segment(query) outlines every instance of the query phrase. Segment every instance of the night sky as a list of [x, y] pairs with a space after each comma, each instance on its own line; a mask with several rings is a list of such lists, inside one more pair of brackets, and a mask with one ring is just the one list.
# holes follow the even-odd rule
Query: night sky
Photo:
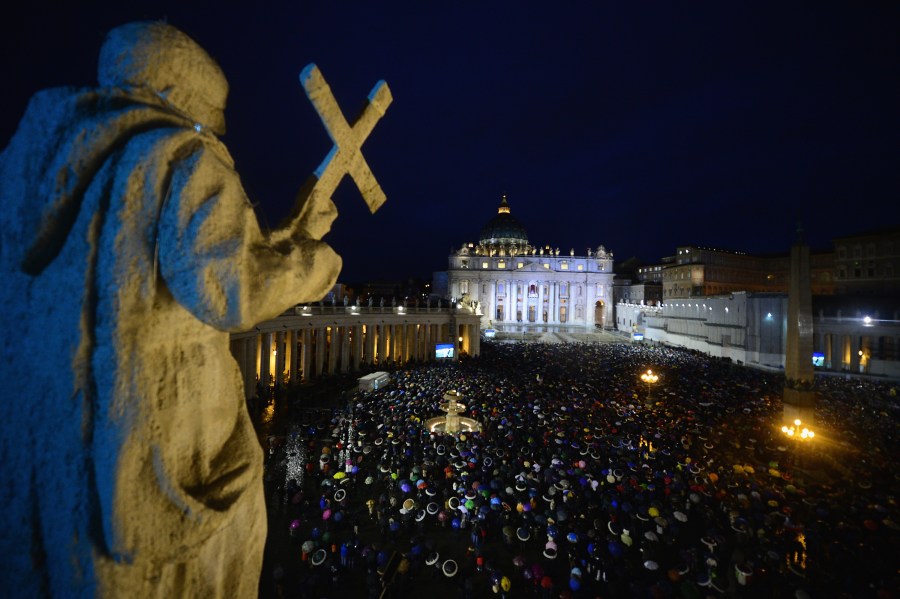
[[813, 248], [830, 248], [832, 238], [900, 223], [900, 3], [885, 1], [830, 3], [691, 2], [687, 3], [551, 2], [320, 2], [262, 2], [235, 12], [228, 3], [118, 2], [110, 9], [90, 3], [39, 4], [4, 12], [0, 29], [3, 80], [0, 143], [5, 148], [32, 93], [51, 86], [96, 86], [96, 57], [105, 33], [113, 26], [136, 19], [166, 19], [199, 42], [221, 65], [231, 85], [225, 140], [263, 226], [275, 226], [286, 214], [297, 190], [330, 149], [330, 140], [297, 80], [306, 63], [317, 62], [349, 120], [354, 117], [377, 79], [387, 80], [395, 100], [362, 149], [389, 200], [375, 216], [369, 214], [351, 180], [346, 178], [334, 198], [341, 213], [327, 239], [344, 258], [343, 282], [422, 277], [446, 268], [449, 250], [476, 238], [504, 194], [534, 243], [584, 252], [603, 243], [619, 262], [633, 255], [650, 264], [688, 244], [758, 253], [787, 252], [799, 219]]

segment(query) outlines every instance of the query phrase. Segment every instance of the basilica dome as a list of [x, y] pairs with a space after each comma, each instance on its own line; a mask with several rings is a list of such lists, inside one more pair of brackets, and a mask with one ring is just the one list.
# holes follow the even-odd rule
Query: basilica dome
[[505, 194], [496, 214], [482, 229], [479, 238], [479, 245], [500, 245], [513, 244], [521, 246], [528, 245], [527, 233], [525, 228], [518, 219], [511, 215]]

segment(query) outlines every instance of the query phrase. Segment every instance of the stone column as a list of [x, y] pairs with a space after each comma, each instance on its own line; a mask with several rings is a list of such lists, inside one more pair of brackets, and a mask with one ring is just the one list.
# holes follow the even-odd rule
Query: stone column
[[548, 324], [557, 324], [556, 303], [556, 299], [557, 283], [554, 281], [549, 282], [548, 314]]
[[371, 365], [375, 363], [375, 353], [377, 333], [377, 326], [371, 322], [368, 322], [365, 326], [366, 331], [364, 363]]
[[337, 372], [338, 357], [340, 356], [341, 348], [341, 332], [339, 326], [330, 326], [330, 335], [326, 331], [328, 347], [327, 370], [328, 374], [333, 374]]
[[393, 359], [394, 363], [402, 364], [405, 360], [405, 332], [403, 324], [393, 324], [394, 339], [393, 348], [394, 352]]
[[496, 279], [490, 282], [490, 301], [488, 309], [489, 310], [488, 315], [489, 322], [493, 323], [496, 321], [497, 299], [497, 283]]
[[596, 324], [594, 319], [595, 317], [595, 305], [596, 301], [595, 294], [596, 284], [585, 282], [585, 292], [584, 296], [585, 306], [584, 305], [585, 313], [584, 318], [585, 324], [591, 328]]
[[510, 281], [512, 286], [511, 321], [517, 323], [519, 319], [519, 299], [520, 301], [519, 292], [519, 280]]
[[386, 330], [387, 326], [383, 322], [378, 326], [377, 335], [377, 361], [379, 365], [385, 365], [387, 358], [387, 339]]
[[452, 343], [453, 343], [454, 360], [459, 360], [461, 345], [459, 339], [460, 335], [459, 326], [456, 322], [455, 319], [451, 319], [449, 327], [449, 331]]
[[307, 327], [302, 332], [301, 361], [301, 375], [303, 379], [309, 381], [312, 377], [312, 332], [311, 328]]
[[423, 334], [424, 336], [424, 361], [428, 362], [433, 359], [433, 343], [431, 331], [431, 324], [426, 323], [421, 326], [424, 328]]
[[415, 361], [421, 361], [421, 345], [420, 340], [421, 328], [419, 324], [412, 324], [412, 356]]
[[340, 345], [341, 349], [340, 356], [340, 364], [339, 366], [340, 372], [345, 373], [349, 372], [350, 368], [350, 354], [351, 350], [350, 339], [350, 327], [346, 326], [341, 326], [341, 336]]
[[316, 377], [320, 376], [325, 372], [326, 364], [327, 332], [325, 327], [318, 327], [316, 330], [316, 339], [315, 343], [316, 347], [314, 371]]
[[299, 383], [300, 379], [298, 371], [298, 336], [297, 331], [292, 329], [288, 334], [289, 362], [290, 378], [290, 382], [295, 383]]
[[537, 282], [538, 288], [538, 303], [536, 311], [536, 322], [542, 324], [544, 323], [543, 319], [544, 305], [544, 284], [541, 280]]
[[272, 333], [262, 333], [262, 343], [260, 349], [260, 372], [259, 377], [265, 387], [268, 387], [271, 381], [271, 367], [272, 345]]
[[850, 358], [849, 371], [854, 374], [859, 374], [860, 370], [860, 357], [859, 352], [862, 348], [861, 341], [861, 337], [857, 334], [854, 333], [849, 336], [850, 342]]
[[273, 354], [275, 358], [275, 376], [276, 386], [283, 386], [283, 379], [282, 374], [285, 370], [285, 331], [278, 331], [276, 335], [275, 353]]
[[358, 371], [360, 367], [363, 344], [362, 335], [362, 325], [358, 324], [352, 326], [352, 352], [351, 367], [353, 371]]

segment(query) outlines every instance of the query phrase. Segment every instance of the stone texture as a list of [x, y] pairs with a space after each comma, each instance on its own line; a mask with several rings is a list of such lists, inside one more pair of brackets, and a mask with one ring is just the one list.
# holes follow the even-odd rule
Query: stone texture
[[98, 89], [48, 89], [34, 96], [13, 139], [0, 157], [0, 248], [4, 399], [0, 414], [3, 522], [0, 528], [1, 583], [12, 596], [119, 597], [241, 597], [256, 596], [266, 530], [261, 451], [246, 411], [238, 368], [229, 351], [229, 332], [247, 329], [297, 303], [318, 300], [334, 285], [342, 260], [310, 231], [327, 231], [336, 214], [327, 195], [312, 196], [285, 231], [262, 233], [227, 151], [214, 134], [223, 132], [227, 84], [217, 64], [195, 43], [172, 26], [158, 23], [130, 23], [111, 32], [100, 54]]
[[812, 297], [811, 292], [809, 260], [809, 247], [799, 238], [791, 250], [791, 273], [788, 303], [788, 318], [786, 336], [785, 367], [785, 376], [786, 382], [783, 397], [783, 421], [789, 425], [797, 419], [811, 425], [814, 420], [816, 395], [813, 388], [815, 375], [812, 361], [813, 345]]

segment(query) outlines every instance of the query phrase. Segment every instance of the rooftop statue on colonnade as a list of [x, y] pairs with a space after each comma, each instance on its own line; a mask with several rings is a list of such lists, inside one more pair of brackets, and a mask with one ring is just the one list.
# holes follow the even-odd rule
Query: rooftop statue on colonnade
[[162, 21], [121, 25], [108, 34], [99, 55], [99, 88], [53, 88], [35, 94], [0, 161], [0, 265], [2, 269], [3, 379], [10, 391], [0, 404], [0, 505], [4, 506], [0, 529], [0, 581], [6, 597], [256, 597], [267, 528], [262, 479], [263, 456], [246, 409], [238, 366], [229, 353], [229, 332], [246, 330], [298, 303], [319, 300], [335, 284], [342, 259], [322, 240], [338, 213], [330, 198], [343, 176], [350, 173], [372, 211], [386, 200], [359, 149], [392, 100], [386, 84], [378, 82], [361, 117], [348, 125], [317, 68], [308, 66], [300, 80], [336, 145], [303, 188], [285, 227], [272, 232], [261, 231], [229, 154], [221, 141], [228, 84], [217, 63], [187, 35]]

